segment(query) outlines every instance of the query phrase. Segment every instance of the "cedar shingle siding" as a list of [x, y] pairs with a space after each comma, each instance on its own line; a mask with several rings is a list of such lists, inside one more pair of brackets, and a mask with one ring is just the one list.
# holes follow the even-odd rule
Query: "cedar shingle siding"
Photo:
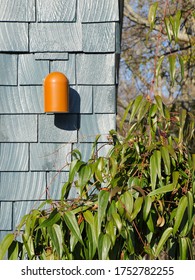
[[[22, 216], [47, 198], [59, 199], [61, 187], [68, 177], [68, 167], [64, 165], [72, 159], [70, 153], [75, 147], [82, 151], [84, 160], [88, 159], [92, 145], [96, 135], [101, 133], [100, 143], [106, 142], [108, 131], [116, 127], [116, 100], [117, 70], [120, 40], [120, 3], [123, 1], [115, 0], [8, 0], [0, 0], [1, 11], [0, 16], [0, 239], [7, 233], [15, 228]], [[66, 114], [44, 114], [43, 109], [43, 80], [47, 74], [54, 71], [61, 71], [68, 77], [70, 84], [70, 112]], [[53, 179], [56, 173], [62, 169], [62, 171]], [[74, 188], [71, 196], [76, 195]]]

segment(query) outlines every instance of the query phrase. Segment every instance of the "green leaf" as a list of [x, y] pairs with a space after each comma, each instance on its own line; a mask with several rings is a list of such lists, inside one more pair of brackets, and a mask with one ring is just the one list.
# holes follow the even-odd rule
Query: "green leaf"
[[151, 118], [155, 117], [157, 110], [157, 106], [154, 102], [151, 106], [149, 113], [149, 117]]
[[172, 179], [174, 187], [175, 189], [177, 187], [178, 181], [180, 174], [178, 171], [174, 171], [173, 173], [172, 171]]
[[144, 202], [143, 213], [143, 217], [144, 221], [146, 221], [150, 212], [150, 211], [152, 204], [152, 200], [150, 196], [146, 196], [145, 198], [144, 196]]
[[103, 234], [101, 233], [99, 237], [98, 244], [98, 254], [99, 258], [97, 259], [101, 260], [105, 260], [109, 259], [109, 252], [111, 245], [111, 241], [108, 235], [109, 234]]
[[180, 237], [179, 240], [179, 248], [180, 258], [178, 259], [183, 260], [187, 260], [188, 249], [188, 245], [187, 238], [185, 237]]
[[191, 225], [191, 222], [189, 226], [189, 221], [187, 219], [185, 214], [183, 221], [181, 223], [181, 231], [179, 232], [179, 236], [182, 237], [186, 237], [189, 232], [189, 229]]
[[187, 204], [188, 216], [188, 220], [190, 224], [193, 215], [194, 209], [194, 200], [193, 195], [191, 191], [188, 191], [187, 194]]
[[72, 161], [70, 165], [69, 174], [69, 182], [72, 183], [74, 179], [76, 172], [78, 172], [78, 170], [79, 170], [81, 166], [85, 164], [84, 162], [77, 159], [76, 159]]
[[140, 104], [139, 110], [137, 114], [137, 121], [140, 122], [142, 121], [140, 120], [143, 120], [146, 115], [149, 111], [151, 105], [149, 101], [148, 103], [148, 100], [145, 99], [144, 98]]
[[166, 175], [170, 175], [171, 169], [171, 165], [170, 156], [168, 150], [166, 146], [162, 146], [161, 149], [161, 153], [164, 164], [165, 169], [165, 173]]
[[156, 104], [159, 111], [162, 116], [165, 117], [163, 105], [162, 98], [158, 95], [156, 95], [155, 98]]
[[0, 244], [0, 259], [1, 261], [4, 257], [8, 249], [11, 245], [14, 240], [14, 234], [12, 233], [8, 234], [3, 238], [3, 239]]
[[151, 6], [150, 5], [148, 16], [148, 20], [150, 24], [150, 30], [152, 30], [154, 26], [156, 16], [156, 12], [158, 7], [158, 2], [153, 3]]
[[176, 56], [177, 55], [173, 54], [168, 56], [169, 64], [169, 68], [171, 81], [174, 86], [175, 75], [176, 71]]
[[175, 217], [175, 221], [173, 229], [173, 234], [175, 235], [178, 230], [184, 215], [187, 205], [188, 200], [186, 196], [183, 196], [180, 200], [178, 205], [177, 210]]
[[80, 230], [78, 224], [77, 220], [74, 214], [70, 211], [66, 211], [64, 214], [64, 220], [71, 233], [72, 234], [73, 234], [82, 245], [84, 245], [83, 242]]
[[104, 162], [104, 158], [101, 157], [97, 159], [96, 164], [95, 172], [95, 176], [98, 181], [102, 183], [104, 181], [103, 176]]
[[86, 166], [82, 166], [79, 172], [78, 185], [81, 189], [82, 188], [87, 184], [91, 177], [92, 173], [91, 167], [88, 165], [84, 165]]
[[[72, 160], [71, 165], [70, 163], [69, 176], [68, 182], [65, 183], [62, 188], [61, 193], [61, 200], [64, 200], [64, 197], [67, 198], [71, 187], [73, 182], [75, 178], [75, 176], [78, 171], [81, 167], [82, 165], [86, 165], [84, 164], [86, 163], [80, 160], [81, 156], [80, 157], [76, 157], [76, 159]], [[76, 153], [77, 155], [77, 150], [74, 150]]]
[[166, 30], [168, 37], [168, 38], [171, 43], [172, 39], [172, 34], [173, 34], [171, 26], [170, 19], [167, 17], [165, 17], [164, 21], [166, 29]]
[[158, 176], [158, 177], [161, 181], [161, 152], [157, 150], [153, 152], [155, 153], [154, 154], [156, 163], [156, 168]]
[[83, 215], [85, 219], [91, 228], [92, 234], [92, 238], [94, 246], [95, 247], [97, 248], [98, 243], [98, 239], [97, 226], [95, 222], [95, 220], [93, 214], [88, 210], [84, 212]]
[[144, 196], [140, 197], [139, 197], [135, 200], [134, 205], [133, 211], [130, 217], [131, 222], [132, 221], [136, 218], [138, 214], [141, 210], [144, 198], [142, 197]]
[[109, 159], [109, 171], [112, 177], [114, 177], [116, 175], [118, 167], [118, 163], [116, 158], [111, 156]]
[[189, 255], [188, 259], [194, 260], [194, 256], [192, 255], [194, 255], [194, 251], [193, 247], [194, 247], [192, 243], [192, 241], [189, 237], [185, 237], [188, 245], [188, 249]]
[[17, 241], [13, 241], [9, 248], [8, 249], [8, 259], [11, 260], [18, 260], [19, 248], [19, 242]]
[[114, 246], [116, 239], [116, 230], [115, 225], [113, 219], [112, 219], [108, 221], [106, 225], [106, 232], [108, 235], [111, 241], [112, 245], [113, 246]]
[[25, 231], [25, 235], [27, 239], [29, 235], [31, 235], [34, 230], [37, 219], [41, 214], [40, 211], [36, 210], [33, 210], [28, 216], [26, 220]]
[[192, 166], [194, 172], [195, 170], [195, 154], [192, 154]]
[[156, 149], [153, 153], [153, 154], [150, 158], [150, 176], [152, 189], [153, 191], [156, 187], [156, 183], [157, 177], [158, 176], [160, 180], [161, 178], [161, 152], [157, 150]]
[[84, 248], [85, 254], [85, 259], [88, 260], [92, 260], [96, 252], [97, 247], [95, 243], [94, 244], [94, 239], [92, 230], [89, 224], [87, 224], [86, 227], [87, 240], [86, 242], [87, 246]]
[[112, 213], [112, 216], [115, 223], [119, 232], [119, 235], [122, 229], [122, 222], [120, 217], [118, 213]]
[[61, 218], [60, 212], [59, 214], [57, 207], [56, 209], [54, 209], [52, 213], [49, 215], [48, 219], [47, 219], [41, 224], [40, 225], [38, 228], [38, 229], [40, 228], [52, 226], [52, 225], [57, 223]]
[[81, 161], [82, 157], [82, 156], [81, 152], [77, 149], [74, 149], [71, 154], [72, 154], [72, 157], [76, 159], [71, 162], [80, 161]]
[[173, 228], [171, 227], [168, 228], [164, 231], [162, 235], [155, 251], [155, 256], [158, 257], [158, 256], [162, 250], [164, 245], [172, 233], [173, 232]]
[[50, 236], [55, 249], [57, 253], [59, 258], [61, 259], [63, 251], [63, 236], [62, 231], [60, 225], [54, 224], [53, 225], [48, 227], [48, 232]]
[[28, 237], [23, 234], [22, 236], [23, 242], [27, 252], [29, 258], [31, 261], [34, 257], [35, 256], [34, 245], [33, 241], [32, 236], [28, 236]]
[[169, 192], [172, 192], [173, 191], [175, 187], [174, 188], [174, 184], [170, 184], [163, 186], [149, 193], [148, 196], [152, 196], [161, 194]]
[[76, 159], [74, 161], [73, 159], [70, 165], [69, 174], [69, 182], [73, 182], [75, 174], [75, 173], [78, 169], [78, 163], [80, 163], [80, 160]]
[[133, 241], [134, 237], [134, 233], [131, 227], [129, 230], [128, 228], [126, 240], [127, 246], [127, 248], [130, 254], [134, 254], [135, 252], [135, 243], [133, 242], [134, 240]]
[[101, 190], [98, 196], [98, 234], [100, 234], [101, 230], [101, 225], [105, 215], [109, 200], [109, 195], [110, 195], [108, 191], [106, 191], [102, 190], [102, 192]]
[[158, 82], [158, 79], [159, 75], [163, 60], [164, 60], [164, 56], [162, 56], [158, 59], [156, 67], [156, 76]]
[[150, 212], [147, 219], [146, 223], [150, 231], [154, 233], [155, 229], [153, 217], [152, 213]]
[[132, 124], [128, 131], [126, 138], [127, 141], [131, 139], [135, 130], [137, 129], [137, 122], [134, 122], [136, 123]]
[[65, 183], [62, 188], [61, 193], [61, 200], [64, 201], [64, 198], [67, 198], [69, 194], [70, 189], [72, 185], [69, 181]]
[[126, 191], [122, 196], [121, 194], [120, 199], [119, 203], [121, 204], [122, 209], [124, 209], [126, 217], [130, 220], [130, 217], [133, 210], [134, 202], [133, 197], [131, 191]]
[[180, 28], [181, 12], [182, 11], [178, 10], [175, 15], [174, 17], [170, 16], [170, 21], [172, 28], [173, 33], [175, 42], [177, 43], [178, 41], [178, 36]]
[[130, 117], [129, 123], [131, 123], [139, 109], [140, 109], [140, 103], [142, 102], [143, 98], [142, 94], [141, 96], [140, 94], [134, 101], [132, 108], [131, 114]]

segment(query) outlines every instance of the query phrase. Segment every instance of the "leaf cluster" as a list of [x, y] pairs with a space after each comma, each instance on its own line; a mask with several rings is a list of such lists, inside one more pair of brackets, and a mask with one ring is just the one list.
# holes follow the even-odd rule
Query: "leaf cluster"
[[[115, 259], [123, 260], [136, 259], [159, 259], [163, 258], [174, 259], [193, 259], [193, 249], [192, 242], [194, 230], [195, 184], [195, 155], [189, 153], [188, 142], [194, 135], [194, 117], [187, 112], [183, 110], [178, 114], [170, 111], [162, 102], [160, 97], [156, 96], [154, 100], [146, 99], [142, 96], [138, 96], [127, 108], [121, 124], [121, 130], [124, 123], [128, 121], [129, 127], [127, 134], [123, 137], [115, 131], [110, 131], [109, 138], [110, 151], [104, 156], [97, 156], [96, 147], [99, 135], [94, 143], [90, 159], [86, 162], [82, 160], [82, 154], [77, 150], [73, 150], [73, 159], [70, 165], [69, 177], [62, 189], [60, 201], [46, 201], [37, 209], [32, 210], [29, 214], [25, 215], [13, 234], [8, 234], [0, 244], [0, 258], [2, 259], [7, 252], [8, 259], [21, 259], [40, 260], [61, 259], [72, 260], [76, 259], [91, 260], [98, 259], [102, 260]], [[70, 198], [70, 188], [77, 188], [78, 197]]]

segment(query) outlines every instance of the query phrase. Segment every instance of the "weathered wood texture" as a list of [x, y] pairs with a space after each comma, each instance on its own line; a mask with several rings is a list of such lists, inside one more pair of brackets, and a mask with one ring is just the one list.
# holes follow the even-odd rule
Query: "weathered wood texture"
[[[0, 0], [0, 142], [0, 239], [17, 225], [21, 217], [41, 201], [47, 198], [59, 199], [61, 187], [68, 177], [68, 164], [71, 160], [71, 151], [76, 148], [82, 151], [84, 161], [88, 159], [90, 155], [92, 144], [97, 134], [101, 133], [100, 143], [108, 141], [107, 137], [109, 130], [115, 128], [116, 110], [116, 93], [117, 69], [116, 56], [120, 51], [120, 29], [119, 0], [4, 0]], [[43, 81], [46, 75], [54, 71], [61, 71], [68, 77], [70, 86], [69, 114], [44, 114], [43, 103]], [[77, 196], [76, 190], [72, 188], [71, 197]]]

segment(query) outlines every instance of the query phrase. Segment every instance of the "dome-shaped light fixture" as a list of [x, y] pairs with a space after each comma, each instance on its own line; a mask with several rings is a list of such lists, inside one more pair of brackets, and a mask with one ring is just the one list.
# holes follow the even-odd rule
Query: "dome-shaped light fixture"
[[47, 113], [64, 113], [69, 112], [69, 83], [67, 78], [63, 73], [59, 72], [53, 72], [49, 74], [45, 77], [44, 84], [44, 111]]

